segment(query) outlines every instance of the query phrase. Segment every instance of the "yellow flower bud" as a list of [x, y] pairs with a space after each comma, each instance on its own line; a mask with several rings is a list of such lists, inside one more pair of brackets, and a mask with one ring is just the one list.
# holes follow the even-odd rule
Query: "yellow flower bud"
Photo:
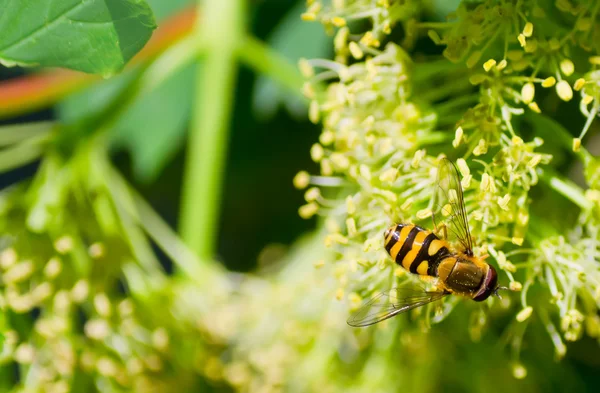
[[498, 198], [498, 204], [502, 210], [508, 211], [509, 210], [508, 205], [510, 201], [511, 198], [509, 194], [506, 194], [504, 197]]
[[466, 62], [467, 67], [470, 68], [474, 67], [479, 61], [481, 57], [482, 53], [481, 51], [475, 50], [477, 51], [473, 51], [469, 56]]
[[535, 89], [534, 84], [529, 82], [529, 83], [524, 84], [521, 90], [521, 94], [523, 102], [527, 104], [531, 103], [533, 101], [535, 94]]
[[531, 102], [528, 106], [531, 110], [537, 113], [541, 113], [541, 111], [537, 103], [535, 102]]
[[337, 16], [336, 16], [331, 19], [332, 24], [337, 27], [342, 27], [346, 25], [346, 21], [344, 18]]
[[296, 174], [296, 175], [293, 180], [293, 184], [296, 189], [303, 189], [307, 187], [310, 181], [310, 175], [305, 171], [301, 171]]
[[462, 127], [459, 126], [456, 130], [455, 133], [455, 137], [452, 143], [453, 147], [456, 148], [459, 146], [463, 138], [464, 132], [462, 128]]
[[298, 62], [298, 66], [302, 75], [307, 79], [313, 77], [315, 74], [314, 69], [308, 60], [304, 58], [301, 58]]
[[516, 317], [517, 321], [522, 322], [523, 322], [526, 320], [532, 315], [533, 309], [530, 305], [519, 312]]
[[320, 196], [320, 189], [317, 187], [312, 187], [306, 191], [304, 197], [307, 202], [312, 202], [317, 200]]
[[529, 161], [526, 165], [530, 168], [534, 168], [541, 162], [542, 156], [539, 154], [535, 154]]
[[348, 213], [348, 214], [353, 215], [356, 211], [356, 205], [352, 196], [350, 195], [349, 194], [346, 198], [345, 202], [346, 204], [346, 209]]
[[524, 239], [521, 237], [512, 237], [511, 242], [516, 245], [521, 246], [522, 246]]
[[334, 166], [339, 169], [344, 170], [348, 168], [350, 164], [350, 161], [348, 157], [342, 153], [341, 153], [336, 152], [331, 154], [330, 159]]
[[313, 161], [317, 162], [321, 161], [324, 156], [324, 150], [323, 148], [320, 144], [316, 143], [311, 147], [310, 151], [310, 155]]
[[424, 219], [432, 216], [432, 214], [431, 210], [427, 209], [425, 209], [418, 211], [416, 214], [417, 218], [422, 219]]
[[358, 60], [362, 58], [364, 55], [364, 53], [360, 47], [356, 42], [350, 42], [349, 47], [350, 52], [353, 57]]
[[400, 205], [401, 210], [405, 211], [409, 209], [412, 205], [414, 201], [412, 197], [408, 197], [410, 198], [407, 198], [401, 206]]
[[563, 101], [567, 101], [567, 102], [571, 100], [573, 96], [573, 92], [570, 85], [569, 84], [566, 80], [562, 80], [558, 82], [556, 86], [556, 90], [558, 95]]
[[514, 135], [511, 139], [512, 144], [516, 146], [524, 145], [522, 144], [524, 143], [523, 139], [518, 136]]
[[576, 80], [574, 84], [574, 88], [576, 91], [580, 91], [584, 86], [586, 82], [584, 78], [580, 78]]
[[319, 122], [320, 118], [320, 110], [318, 102], [316, 100], [312, 100], [309, 106], [309, 119], [313, 124], [317, 124]]
[[483, 66], [484, 70], [487, 72], [489, 72], [496, 64], [496, 60], [492, 59], [490, 59], [484, 63]]
[[491, 180], [490, 176], [486, 173], [483, 173], [482, 178], [480, 184], [480, 189], [483, 191], [489, 191]]
[[522, 289], [522, 285], [520, 282], [514, 281], [509, 284], [509, 289], [513, 291], [521, 291]]
[[572, 61], [568, 59], [563, 59], [560, 64], [560, 68], [562, 72], [565, 76], [569, 76], [573, 74], [574, 70], [574, 65]]
[[389, 168], [383, 172], [379, 177], [379, 181], [391, 183], [395, 181], [396, 177], [397, 177], [398, 171], [396, 168]]
[[470, 174], [470, 170], [466, 162], [463, 158], [459, 158], [456, 162], [457, 165], [460, 172], [463, 177], [469, 176]]
[[517, 364], [513, 366], [513, 376], [517, 379], [524, 379], [527, 375], [527, 370], [524, 366], [520, 364]]
[[524, 27], [523, 32], [522, 34], [526, 37], [531, 37], [533, 32], [533, 25], [531, 22], [527, 22]]
[[487, 153], [488, 149], [488, 147], [487, 143], [484, 139], [480, 139], [477, 146], [475, 147], [473, 151], [474, 155], [478, 156]]
[[316, 15], [313, 13], [306, 12], [306, 13], [301, 14], [301, 19], [304, 21], [315, 21], [316, 19]]
[[300, 217], [304, 219], [308, 219], [315, 215], [318, 211], [319, 207], [315, 202], [301, 206], [298, 211]]
[[356, 222], [355, 222], [354, 218], [349, 218], [346, 220], [346, 224], [348, 235], [349, 236], [355, 236], [357, 232]]
[[594, 99], [594, 97], [592, 96], [584, 96], [582, 99], [583, 104], [585, 105], [589, 105]]
[[546, 78], [542, 83], [542, 87], [544, 87], [546, 88], [554, 86], [556, 84], [556, 80], [553, 76]]

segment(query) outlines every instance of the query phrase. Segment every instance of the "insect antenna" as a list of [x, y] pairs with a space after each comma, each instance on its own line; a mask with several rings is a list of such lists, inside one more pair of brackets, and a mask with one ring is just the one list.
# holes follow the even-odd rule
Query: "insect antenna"
[[506, 290], [510, 290], [510, 288], [508, 287], [503, 286], [499, 286], [494, 290], [493, 294], [500, 299], [502, 299], [501, 294], [500, 296], [499, 291]]

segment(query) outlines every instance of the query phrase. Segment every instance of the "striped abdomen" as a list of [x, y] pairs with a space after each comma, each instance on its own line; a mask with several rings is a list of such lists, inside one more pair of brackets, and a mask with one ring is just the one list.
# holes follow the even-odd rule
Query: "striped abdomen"
[[443, 258], [450, 254], [447, 243], [441, 240], [432, 232], [411, 224], [397, 224], [387, 229], [384, 234], [385, 242], [385, 247], [394, 261], [412, 273], [437, 277], [438, 275], [437, 268]]

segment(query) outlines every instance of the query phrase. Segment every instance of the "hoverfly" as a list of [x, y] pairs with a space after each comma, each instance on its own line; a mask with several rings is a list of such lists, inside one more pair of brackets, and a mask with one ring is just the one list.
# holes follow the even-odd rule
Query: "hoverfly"
[[448, 238], [448, 228], [460, 247], [453, 249], [447, 241], [441, 239], [433, 232], [412, 224], [399, 224], [389, 227], [384, 233], [384, 247], [395, 262], [413, 274], [437, 278], [437, 291], [431, 291], [415, 288], [396, 288], [383, 292], [368, 302], [349, 318], [347, 322], [350, 326], [357, 327], [369, 326], [410, 310], [429, 304], [452, 294], [467, 297], [479, 302], [485, 300], [491, 295], [498, 296], [498, 290], [507, 288], [497, 286], [497, 273], [494, 267], [484, 261], [487, 256], [475, 256], [473, 252], [473, 242], [471, 238], [460, 179], [456, 166], [444, 157], [439, 164], [435, 191], [433, 197], [432, 215], [435, 232], [440, 229], [445, 233], [444, 239]]

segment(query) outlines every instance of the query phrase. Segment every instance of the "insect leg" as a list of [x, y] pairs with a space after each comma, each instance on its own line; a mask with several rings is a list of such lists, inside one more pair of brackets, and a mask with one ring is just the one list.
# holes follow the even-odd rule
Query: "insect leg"
[[437, 225], [433, 232], [438, 236], [441, 234], [439, 233], [441, 233], [444, 240], [447, 240], [448, 238], [447, 227], [445, 223], [441, 223], [438, 227]]

